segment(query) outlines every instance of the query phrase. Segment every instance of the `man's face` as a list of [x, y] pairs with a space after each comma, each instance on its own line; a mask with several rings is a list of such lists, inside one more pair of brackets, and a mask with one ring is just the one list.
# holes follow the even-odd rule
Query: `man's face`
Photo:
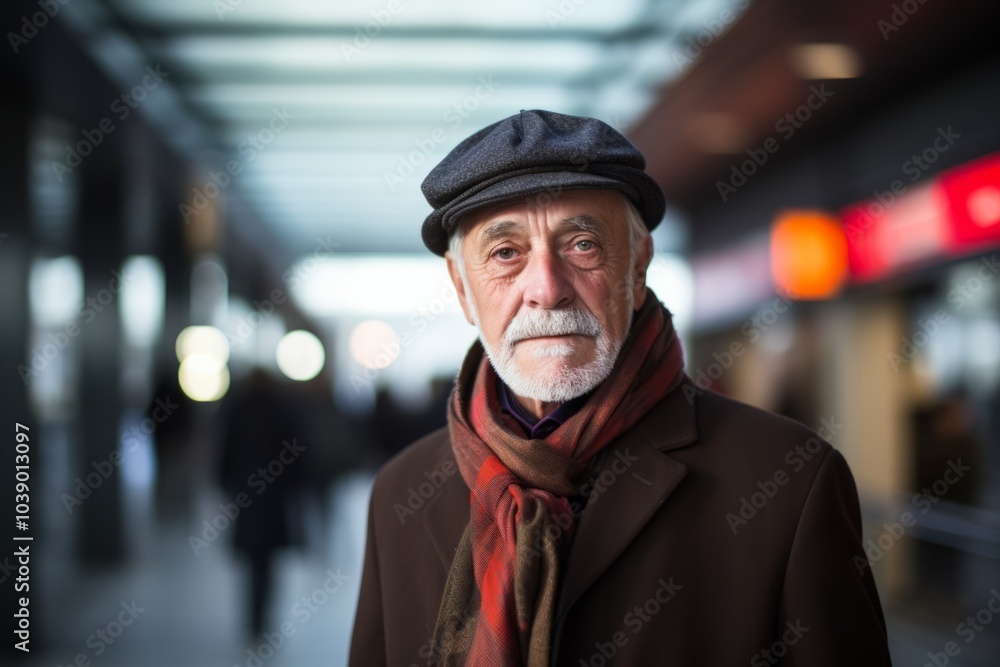
[[498, 374], [516, 395], [548, 402], [563, 402], [592, 390], [609, 375], [629, 328], [633, 311], [641, 306], [646, 294], [644, 276], [653, 249], [648, 239], [636, 248], [634, 262], [630, 262], [630, 239], [621, 194], [611, 191], [582, 190], [562, 192], [545, 205], [518, 201], [472, 212], [462, 220], [465, 279], [450, 252], [445, 256], [467, 320], [479, 328], [481, 340]]

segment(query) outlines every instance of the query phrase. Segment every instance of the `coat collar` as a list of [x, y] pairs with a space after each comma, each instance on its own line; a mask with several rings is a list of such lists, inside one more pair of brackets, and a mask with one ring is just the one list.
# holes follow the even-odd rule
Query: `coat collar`
[[[567, 559], [556, 610], [557, 623], [581, 596], [630, 544], [653, 515], [675, 490], [687, 473], [687, 467], [665, 453], [696, 442], [695, 399], [700, 392], [686, 377], [684, 382], [659, 402], [631, 428], [610, 444], [597, 478], [604, 472], [604, 481], [595, 486], [596, 493], [578, 520], [576, 531]], [[424, 508], [426, 529], [447, 574], [469, 517], [469, 490], [460, 474], [453, 474]], [[440, 457], [454, 460], [454, 454], [445, 430]]]
[[583, 594], [628, 546], [681, 482], [687, 473], [687, 467], [664, 452], [692, 444], [697, 438], [694, 407], [689, 390], [683, 383], [657, 404], [632, 428], [608, 445], [609, 449], [598, 476], [597, 497], [592, 497], [579, 519], [567, 560], [556, 610], [556, 623], [560, 621]]

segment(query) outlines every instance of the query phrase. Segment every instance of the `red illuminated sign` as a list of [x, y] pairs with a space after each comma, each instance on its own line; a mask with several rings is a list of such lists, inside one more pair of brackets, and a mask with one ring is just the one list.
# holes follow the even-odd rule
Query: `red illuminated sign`
[[1000, 154], [995, 154], [947, 171], [923, 185], [908, 189], [899, 181], [894, 182], [898, 189], [877, 193], [876, 198], [849, 206], [842, 211], [842, 222], [847, 240], [849, 268], [855, 280], [865, 282], [879, 279], [908, 268], [929, 262], [944, 255], [961, 255], [1000, 243]]
[[947, 198], [953, 246], [953, 250], [973, 249], [984, 244], [994, 244], [1000, 237], [1000, 155], [993, 155], [943, 173], [939, 180]]

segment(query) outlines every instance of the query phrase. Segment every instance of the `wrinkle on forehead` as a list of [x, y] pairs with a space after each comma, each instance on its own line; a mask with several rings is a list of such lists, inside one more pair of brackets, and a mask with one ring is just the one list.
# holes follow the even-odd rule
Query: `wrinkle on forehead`
[[[487, 224], [479, 235], [478, 244], [481, 249], [494, 242], [515, 234], [527, 228], [525, 223], [508, 219], [501, 219]], [[607, 225], [596, 218], [586, 214], [582, 214], [563, 219], [557, 225], [555, 231], [576, 230], [600, 235], [607, 233]]]

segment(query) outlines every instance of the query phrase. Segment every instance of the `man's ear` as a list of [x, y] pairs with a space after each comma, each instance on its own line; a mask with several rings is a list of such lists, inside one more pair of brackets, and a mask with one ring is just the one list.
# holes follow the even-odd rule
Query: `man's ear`
[[476, 326], [475, 321], [471, 314], [471, 310], [465, 284], [462, 278], [457, 262], [450, 251], [446, 251], [445, 257], [449, 274], [456, 290], [459, 301], [467, 322], [471, 325]]
[[639, 245], [637, 251], [633, 277], [633, 291], [634, 309], [637, 310], [643, 305], [647, 292], [646, 287], [646, 273], [653, 256], [653, 243], [651, 235], [646, 235]]

